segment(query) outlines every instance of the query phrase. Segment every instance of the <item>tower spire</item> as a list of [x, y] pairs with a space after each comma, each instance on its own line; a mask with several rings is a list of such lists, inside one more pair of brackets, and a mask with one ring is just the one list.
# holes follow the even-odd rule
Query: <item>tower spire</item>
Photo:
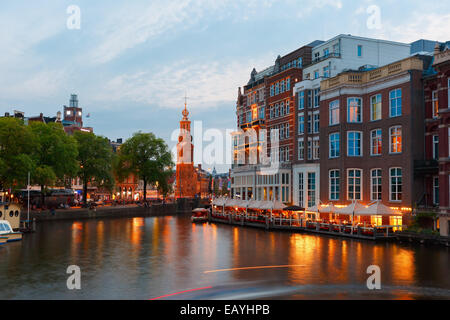
[[186, 92], [185, 95], [185, 100], [184, 107], [185, 105], [183, 112], [182, 110], [183, 120], [188, 120], [188, 117], [189, 113], [187, 109], [187, 100], [188, 98]]

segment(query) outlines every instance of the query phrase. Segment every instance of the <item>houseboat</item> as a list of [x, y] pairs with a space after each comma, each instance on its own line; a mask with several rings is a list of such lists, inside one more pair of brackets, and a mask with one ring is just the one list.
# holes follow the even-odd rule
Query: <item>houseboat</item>
[[15, 232], [11, 226], [11, 224], [6, 220], [0, 220], [0, 237], [5, 237], [7, 238], [7, 242], [19, 241], [22, 240], [22, 233], [20, 232]]
[[18, 231], [20, 227], [20, 225], [21, 207], [17, 204], [13, 203], [0, 203], [0, 221], [8, 221], [13, 231]]

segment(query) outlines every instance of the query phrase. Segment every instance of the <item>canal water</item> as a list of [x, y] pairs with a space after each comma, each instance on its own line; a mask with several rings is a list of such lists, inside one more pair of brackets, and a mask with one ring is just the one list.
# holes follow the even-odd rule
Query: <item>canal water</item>
[[[366, 241], [278, 231], [267, 232], [263, 230], [216, 224], [191, 224], [189, 215], [168, 217], [128, 218], [77, 221], [73, 222], [61, 221], [38, 223], [36, 233], [24, 235], [23, 242], [9, 243], [0, 247], [0, 299], [150, 299], [154, 298], [169, 299], [381, 299], [450, 299], [450, 248], [442, 247]], [[81, 290], [71, 290], [67, 289], [67, 267], [75, 264], [81, 269]], [[366, 282], [368, 277], [367, 268], [371, 265], [379, 265], [381, 273], [381, 290], [368, 290]]]

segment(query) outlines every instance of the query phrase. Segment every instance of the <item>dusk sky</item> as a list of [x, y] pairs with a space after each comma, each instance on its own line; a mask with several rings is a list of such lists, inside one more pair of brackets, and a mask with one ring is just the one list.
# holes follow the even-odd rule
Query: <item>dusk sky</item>
[[[283, 55], [316, 39], [326, 40], [342, 33], [411, 43], [421, 38], [442, 41], [450, 40], [450, 1], [404, 0], [366, 1], [325, 0], [311, 1], [237, 0], [119, 1], [93, 0], [49, 1], [4, 1], [0, 5], [0, 112], [24, 111], [26, 116], [39, 115], [54, 116], [68, 101], [71, 93], [77, 93], [85, 115], [90, 114], [84, 125], [94, 127], [94, 132], [112, 139], [127, 138], [137, 131], [152, 132], [163, 138], [172, 146], [171, 133], [178, 128], [186, 91], [191, 120], [202, 120], [203, 128], [236, 129], [236, 100], [238, 87], [247, 83], [253, 66], [259, 71], [273, 63], [277, 55]], [[66, 11], [69, 5], [78, 5], [81, 11], [81, 26], [79, 30], [68, 29], [66, 23], [70, 15]], [[381, 24], [379, 29], [369, 29], [367, 8], [373, 5], [380, 7]], [[228, 165], [217, 165], [218, 171], [224, 171]]]

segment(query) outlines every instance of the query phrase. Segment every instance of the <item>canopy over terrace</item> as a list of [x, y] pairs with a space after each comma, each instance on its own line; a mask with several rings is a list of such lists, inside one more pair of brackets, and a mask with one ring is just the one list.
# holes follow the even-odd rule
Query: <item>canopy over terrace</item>
[[355, 215], [366, 215], [373, 216], [371, 215], [384, 216], [402, 216], [401, 212], [396, 211], [385, 205], [380, 202], [377, 201], [377, 202], [367, 207], [362, 207], [364, 208], [358, 209], [355, 213]]

